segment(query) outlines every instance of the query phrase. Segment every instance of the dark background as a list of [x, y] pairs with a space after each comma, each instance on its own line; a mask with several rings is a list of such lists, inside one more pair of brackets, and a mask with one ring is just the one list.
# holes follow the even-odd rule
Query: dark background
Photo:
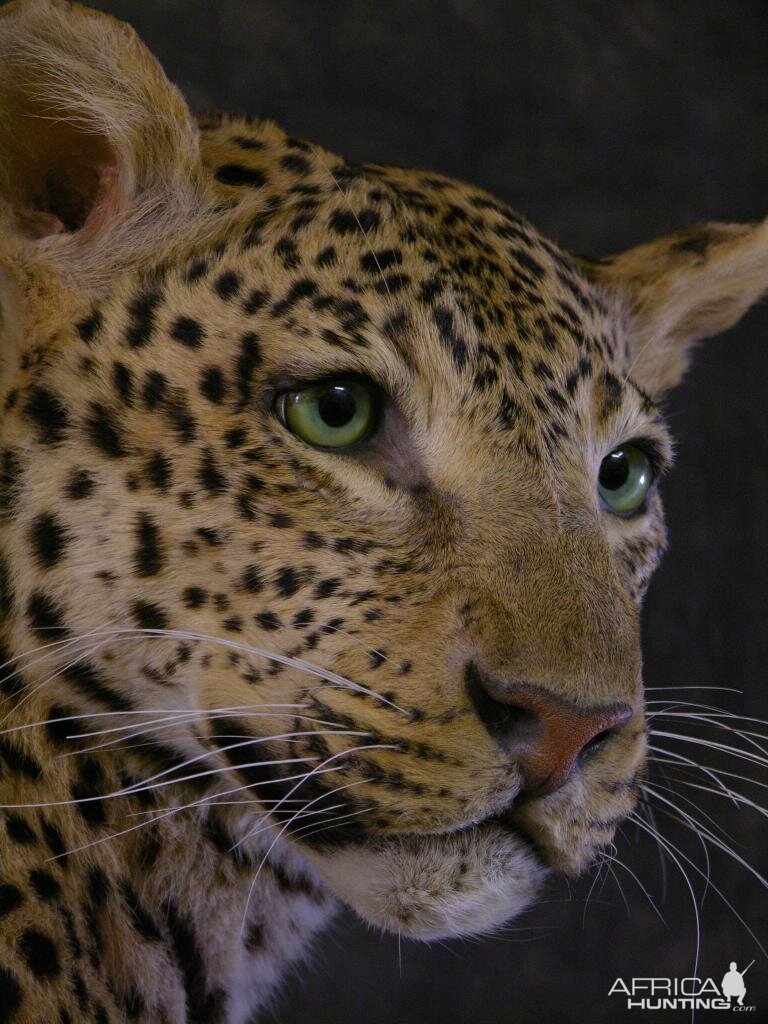
[[[198, 112], [212, 106], [269, 118], [352, 159], [426, 166], [485, 186], [526, 214], [544, 231], [575, 251], [603, 255], [699, 219], [746, 220], [768, 214], [768, 8], [761, 2], [626, 0], [495, 2], [488, 0], [105, 0], [95, 5], [133, 23]], [[572, 887], [553, 884], [544, 904], [499, 938], [428, 946], [377, 936], [347, 916], [319, 943], [312, 968], [293, 979], [275, 1007], [273, 1021], [283, 1024], [500, 1024], [539, 1021], [577, 1024], [627, 1019], [607, 991], [617, 976], [691, 974], [695, 949], [694, 915], [686, 885], [672, 866], [661, 925], [629, 873], [618, 867], [629, 909], [610, 876], [584, 906], [591, 879]], [[743, 695], [704, 691], [699, 697], [751, 715], [766, 715], [768, 427], [766, 375], [767, 309], [754, 310], [736, 330], [704, 347], [687, 382], [669, 401], [669, 418], [679, 442], [678, 470], [664, 487], [672, 546], [647, 599], [644, 643], [648, 686], [725, 686], [743, 689]], [[710, 889], [702, 909], [702, 972], [720, 979], [732, 958], [742, 967], [754, 957], [746, 1002], [758, 1005], [752, 1020], [768, 1020], [768, 962], [735, 916]], [[765, 944], [768, 939], [768, 897], [758, 882], [737, 864], [713, 855], [712, 877]], [[768, 866], [766, 834], [757, 815], [715, 798], [706, 806], [758, 869]], [[620, 855], [656, 896], [661, 892], [658, 858], [651, 844], [626, 826], [617, 841]], [[696, 839], [669, 832], [702, 867], [705, 861]], [[731, 770], [755, 775], [755, 766], [732, 762]], [[631, 1018], [646, 1022], [662, 1015], [633, 1011]], [[663, 1014], [665, 1020], [690, 1020], [682, 1011]], [[676, 749], [695, 757], [698, 748], [682, 744]], [[760, 789], [739, 785], [759, 800]]]

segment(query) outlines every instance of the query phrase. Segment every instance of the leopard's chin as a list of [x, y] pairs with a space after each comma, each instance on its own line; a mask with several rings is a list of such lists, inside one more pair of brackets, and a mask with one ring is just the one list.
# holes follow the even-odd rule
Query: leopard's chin
[[493, 819], [479, 825], [444, 834], [405, 835], [378, 840], [366, 845], [346, 847], [324, 855], [310, 853], [310, 858], [329, 887], [367, 922], [394, 933], [421, 940], [430, 940], [494, 932], [526, 909], [534, 899], [548, 871], [536, 849], [521, 833]]

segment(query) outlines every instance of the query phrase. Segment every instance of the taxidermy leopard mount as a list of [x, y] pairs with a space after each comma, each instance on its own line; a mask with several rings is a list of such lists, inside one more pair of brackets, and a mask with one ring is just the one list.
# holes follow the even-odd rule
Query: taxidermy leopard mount
[[424, 939], [493, 931], [531, 904], [548, 872], [579, 873], [633, 808], [644, 769], [646, 734], [638, 623], [640, 602], [666, 541], [657, 482], [671, 461], [670, 439], [658, 402], [683, 377], [693, 341], [727, 330], [768, 288], [768, 225], [701, 224], [598, 263], [571, 257], [497, 198], [436, 173], [348, 162], [269, 123], [222, 115], [196, 118], [131, 29], [105, 15], [57, 0], [20, 0], [0, 9], [0, 630], [2, 671], [0, 761], [0, 1020], [18, 1022], [244, 1022], [252, 1018], [343, 900], [375, 926]]

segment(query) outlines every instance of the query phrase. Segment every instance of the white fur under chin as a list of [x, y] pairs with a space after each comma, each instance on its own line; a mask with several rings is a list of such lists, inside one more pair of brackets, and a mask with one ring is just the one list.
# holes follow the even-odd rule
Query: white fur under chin
[[397, 934], [425, 940], [492, 932], [523, 911], [534, 898], [547, 872], [524, 841], [494, 824], [489, 824], [445, 835], [396, 837], [369, 846], [348, 848], [321, 856], [310, 855], [318, 872], [337, 895], [355, 909], [366, 921]]

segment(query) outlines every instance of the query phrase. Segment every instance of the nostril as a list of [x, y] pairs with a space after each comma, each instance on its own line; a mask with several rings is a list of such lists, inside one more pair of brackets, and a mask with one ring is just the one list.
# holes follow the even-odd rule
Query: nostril
[[612, 727], [601, 731], [594, 736], [584, 745], [579, 753], [578, 758], [580, 762], [587, 759], [598, 751], [605, 743], [615, 730]]

